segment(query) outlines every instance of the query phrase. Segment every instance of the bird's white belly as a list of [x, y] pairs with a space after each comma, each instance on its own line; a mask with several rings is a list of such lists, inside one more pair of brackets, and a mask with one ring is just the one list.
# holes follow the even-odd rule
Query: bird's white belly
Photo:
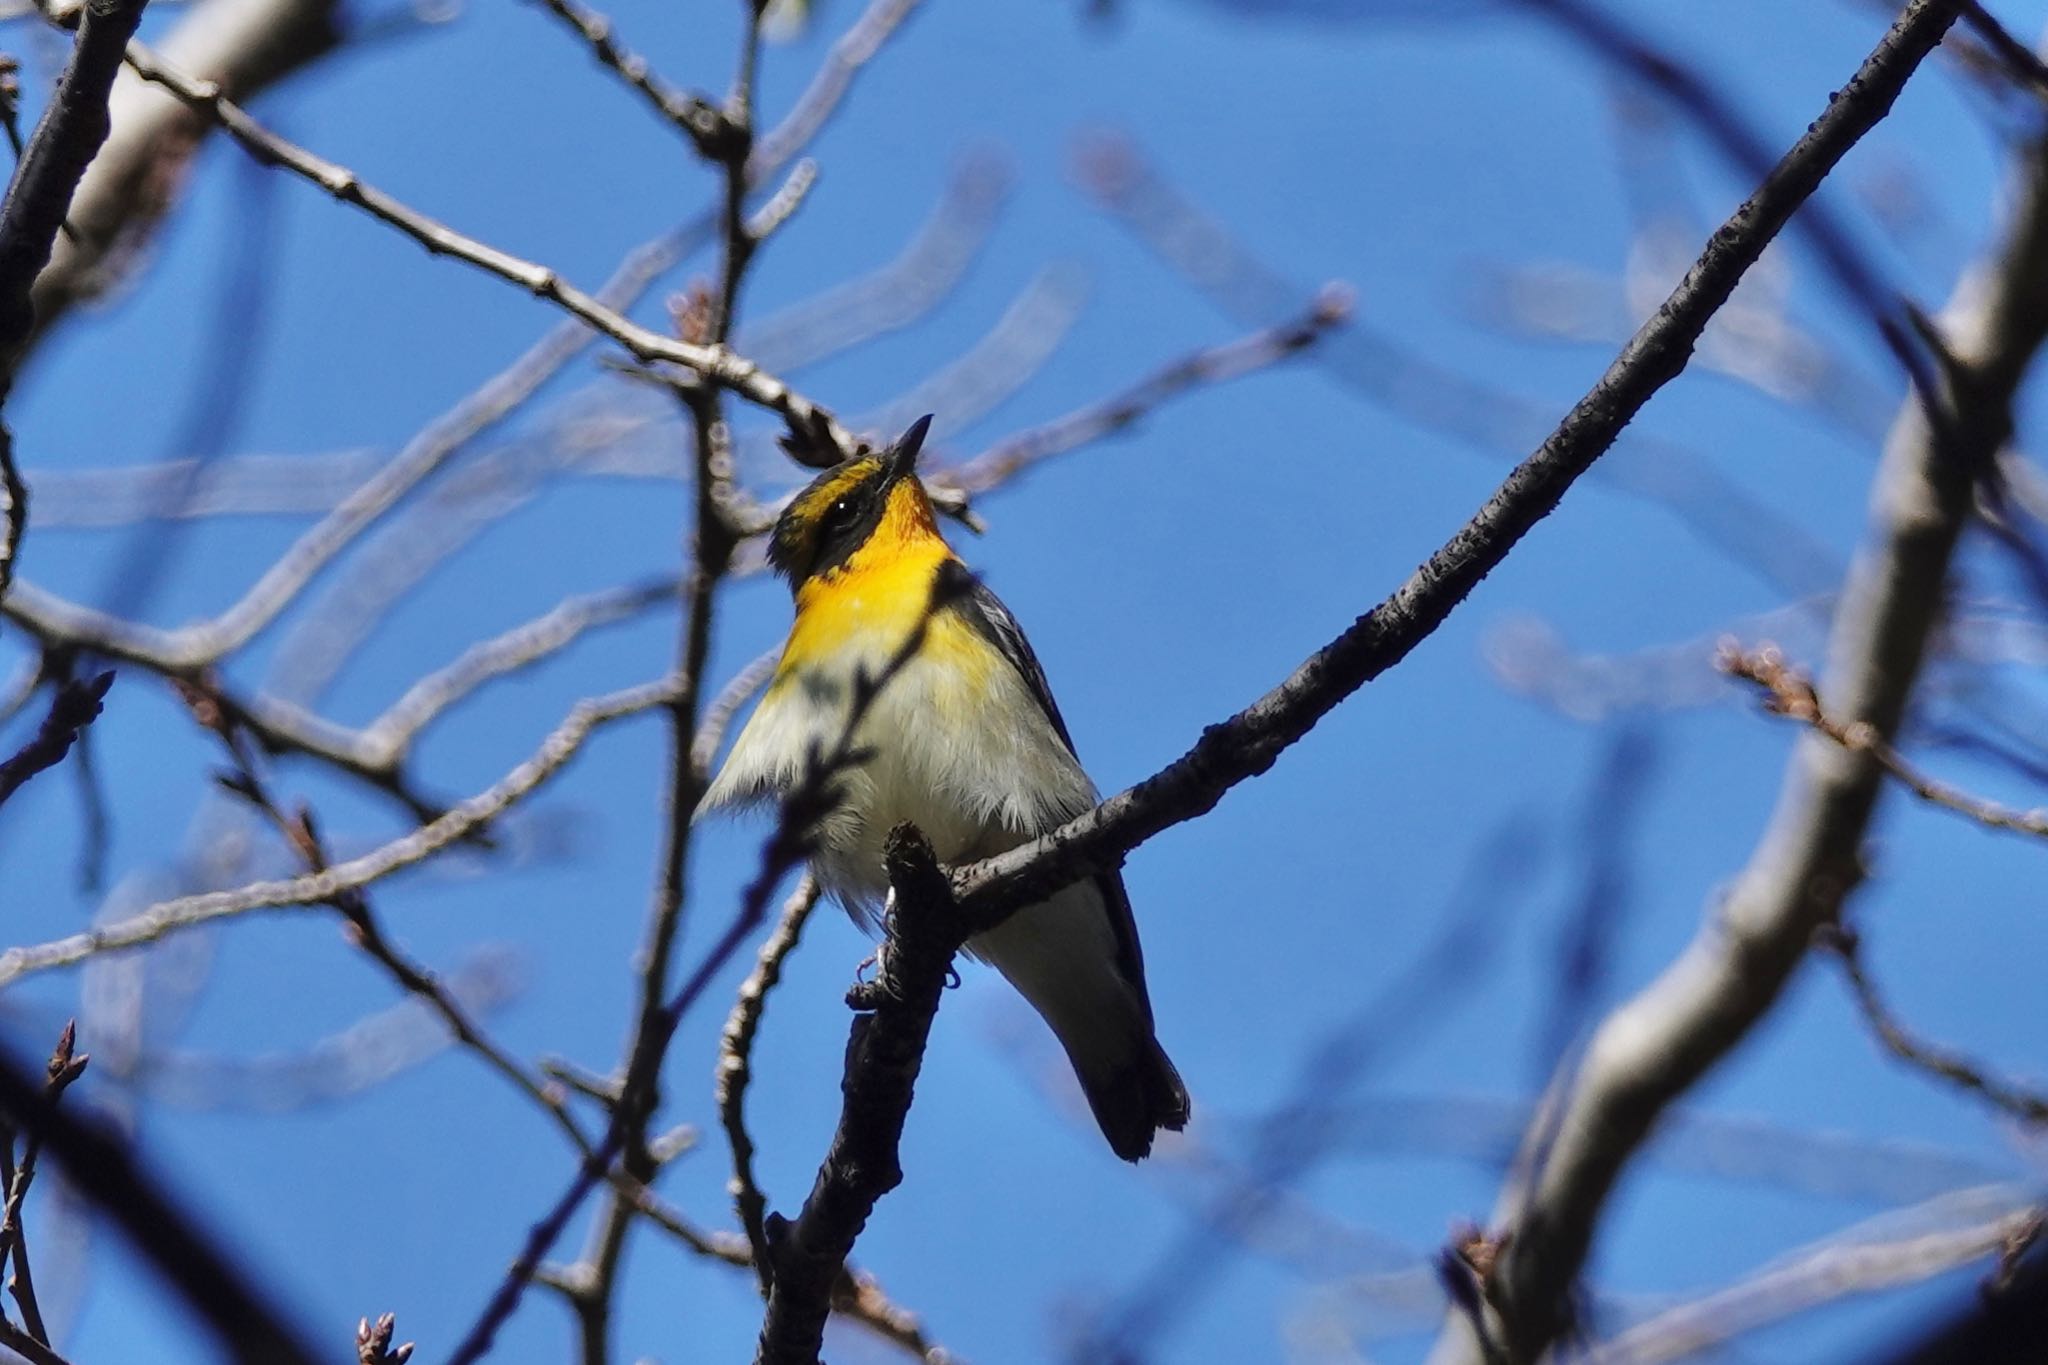
[[907, 821], [924, 833], [942, 863], [955, 864], [1001, 852], [1089, 807], [1095, 791], [1024, 685], [1007, 667], [978, 680], [942, 663], [917, 660], [890, 681], [873, 704], [857, 739], [871, 756], [843, 781], [846, 798], [821, 831], [818, 867], [823, 882], [859, 911], [873, 911], [886, 893], [883, 849], [890, 830]]

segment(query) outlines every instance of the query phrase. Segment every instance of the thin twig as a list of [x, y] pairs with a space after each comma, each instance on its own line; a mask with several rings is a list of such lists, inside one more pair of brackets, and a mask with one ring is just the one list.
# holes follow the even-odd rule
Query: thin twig
[[[0, 203], [0, 403], [4, 403], [37, 320], [30, 292], [50, 255], [79, 181], [106, 139], [110, 127], [107, 103], [124, 47], [139, 24], [145, 0], [96, 0], [84, 5], [72, 56]], [[0, 531], [0, 601], [8, 596], [27, 523], [28, 490], [18, 471], [11, 432], [0, 424], [0, 492], [6, 496], [4, 531]]]
[[36, 735], [16, 753], [0, 763], [0, 804], [4, 804], [25, 782], [61, 761], [84, 729], [100, 715], [103, 701], [115, 677], [109, 670], [87, 680], [69, 679], [57, 688], [49, 710]]
[[1280, 362], [1315, 344], [1327, 330], [1342, 325], [1351, 312], [1349, 293], [1333, 285], [1324, 289], [1303, 317], [1256, 331], [1229, 343], [1192, 352], [1124, 390], [1049, 422], [1008, 438], [970, 460], [937, 475], [935, 492], [952, 488], [968, 494], [981, 493], [1007, 481], [1044, 460], [1127, 429], [1163, 404], [1193, 388], [1226, 382]]
[[0, 1345], [20, 1356], [31, 1365], [72, 1365], [67, 1360], [31, 1334], [0, 1316]]
[[[399, 987], [422, 1002], [445, 1025], [458, 1044], [474, 1054], [548, 1115], [580, 1154], [587, 1155], [592, 1145], [559, 1093], [488, 1036], [451, 989], [437, 975], [407, 958], [387, 937], [362, 887], [353, 887], [339, 892], [325, 901], [349, 924], [351, 940], [389, 975]], [[315, 876], [326, 872], [332, 864], [308, 806], [302, 804], [295, 814], [286, 814], [271, 793], [237, 732], [224, 726], [223, 739], [240, 764], [238, 770], [220, 777], [224, 786], [253, 805], [274, 827]]]
[[703, 711], [692, 745], [692, 762], [708, 771], [736, 714], [772, 677], [780, 657], [780, 650], [770, 650], [754, 658], [734, 676]]
[[689, 137], [702, 157], [721, 160], [723, 140], [732, 133], [718, 108], [701, 95], [673, 87], [652, 70], [646, 59], [617, 42], [610, 18], [573, 0], [538, 0], [542, 5], [574, 30], [589, 47], [594, 58], [644, 98], [661, 117]]
[[1660, 1365], [1710, 1354], [1714, 1347], [1770, 1324], [1853, 1295], [1870, 1294], [1924, 1282], [1974, 1260], [2001, 1254], [2017, 1235], [2040, 1224], [2038, 1209], [2021, 1209], [1969, 1227], [1928, 1232], [1891, 1241], [1843, 1244], [1833, 1240], [1713, 1293], [1665, 1311], [1574, 1358], [1575, 1365]]
[[2048, 1098], [2002, 1079], [1958, 1052], [1917, 1038], [1904, 1027], [1885, 1001], [1863, 965], [1861, 935], [1845, 927], [1829, 926], [1817, 938], [1838, 960], [1864, 1018], [1883, 1047], [1902, 1062], [1976, 1096], [2024, 1124], [2034, 1126], [2048, 1124]]
[[1346, 697], [1399, 662], [1428, 636], [1614, 443], [1624, 425], [1683, 368], [1705, 326], [1763, 250], [1851, 147], [1886, 115], [1907, 78], [1953, 21], [1957, 0], [1916, 0], [1857, 74], [1728, 221], [1712, 236], [1692, 269], [1540, 448], [1513, 471], [1484, 507], [1398, 589], [1251, 706], [1208, 730], [1186, 754], [1165, 769], [1042, 837], [954, 874], [961, 908], [982, 930], [1081, 877], [1113, 867], [1132, 849], [1161, 830], [1208, 812], [1229, 788], [1268, 769], [1278, 756]]
[[131, 43], [127, 63], [142, 78], [160, 86], [219, 125], [253, 157], [291, 171], [418, 242], [432, 254], [447, 255], [478, 268], [568, 312], [620, 344], [639, 361], [675, 363], [816, 435], [844, 456], [858, 445], [832, 414], [723, 344], [698, 344], [669, 337], [635, 323], [547, 267], [495, 248], [433, 219], [361, 180], [355, 173], [271, 132], [221, 93], [218, 87], [175, 70], [140, 43]]
[[[0, 1262], [12, 1255], [13, 1271], [9, 1286], [17, 1302], [27, 1333], [44, 1347], [50, 1346], [50, 1334], [43, 1318], [35, 1290], [23, 1220], [23, 1205], [35, 1175], [43, 1136], [33, 1129], [26, 1133], [19, 1158], [10, 1158], [4, 1210], [0, 1215]], [[54, 1107], [68, 1087], [82, 1075], [90, 1060], [90, 1054], [75, 1054], [76, 1020], [67, 1021], [47, 1065], [45, 1091], [46, 1101]], [[13, 1135], [7, 1134], [7, 1145], [11, 1154]]]
[[806, 877], [786, 901], [779, 924], [760, 949], [755, 967], [741, 986], [721, 1036], [714, 1094], [732, 1154], [733, 1172], [729, 1187], [764, 1295], [770, 1289], [771, 1262], [765, 1224], [766, 1200], [759, 1187], [753, 1168], [754, 1145], [746, 1126], [744, 1103], [752, 1075], [752, 1049], [769, 993], [779, 984], [784, 960], [793, 951], [821, 894], [816, 880]]
[[1788, 664], [1780, 652], [1769, 645], [1749, 652], [1724, 639], [1714, 662], [1722, 673], [1754, 683], [1765, 691], [1765, 711], [1800, 721], [1849, 752], [1866, 755], [1919, 799], [1989, 827], [2048, 840], [2048, 810], [2019, 811], [1969, 794], [1925, 775], [1869, 722], [1842, 722], [1825, 711], [1810, 677]]
[[34, 972], [75, 964], [97, 954], [141, 946], [196, 925], [261, 909], [321, 904], [431, 857], [495, 820], [537, 790], [564, 767], [594, 732], [615, 722], [671, 704], [674, 684], [662, 681], [579, 702], [531, 756], [483, 792], [456, 805], [442, 817], [365, 855], [339, 863], [320, 873], [161, 901], [116, 922], [37, 946], [12, 948], [0, 953], [0, 987]]
[[0, 1056], [0, 1108], [18, 1128], [40, 1136], [45, 1152], [63, 1167], [72, 1187], [104, 1214], [209, 1328], [224, 1358], [248, 1365], [309, 1365], [332, 1357], [315, 1349], [259, 1292], [224, 1249], [138, 1164], [128, 1142], [54, 1104], [42, 1087], [5, 1056]]

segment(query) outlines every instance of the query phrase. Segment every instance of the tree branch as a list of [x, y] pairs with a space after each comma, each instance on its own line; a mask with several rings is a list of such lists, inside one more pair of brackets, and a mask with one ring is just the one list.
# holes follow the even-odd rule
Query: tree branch
[[36, 736], [10, 758], [0, 762], [0, 804], [4, 804], [26, 781], [62, 761], [83, 729], [99, 717], [103, 701], [115, 677], [110, 670], [88, 680], [70, 680], [60, 685]]
[[1845, 928], [1827, 926], [1820, 932], [1820, 942], [1838, 958], [1863, 1017], [1883, 1047], [1905, 1064], [1977, 1097], [2021, 1123], [2037, 1129], [2048, 1124], [2048, 1097], [2029, 1091], [1996, 1076], [1960, 1054], [1912, 1035], [1900, 1022], [1884, 1000], [1862, 963], [1860, 936]]
[[1868, 722], [1846, 723], [1827, 713], [1810, 679], [1788, 665], [1774, 647], [1745, 651], [1726, 643], [1716, 657], [1716, 667], [1723, 673], [1755, 683], [1765, 691], [1765, 710], [1802, 722], [1845, 750], [1869, 755], [1882, 769], [1920, 800], [1953, 812], [1982, 825], [2048, 840], [2048, 810], [2018, 811], [1969, 794], [1924, 774]]
[[[1570, 1287], [1586, 1257], [1609, 1192], [1666, 1107], [1742, 1039], [1773, 1006], [1820, 926], [1833, 922], [1863, 874], [1862, 844], [1884, 780], [1875, 758], [1812, 734], [1801, 739], [1787, 772], [1779, 805], [1741, 878], [1679, 960], [1600, 1028], [1574, 1078], [1549, 1154], [1526, 1192], [1505, 1195], [1499, 1214], [1514, 1235], [1486, 1287], [1495, 1323], [1518, 1358], [1531, 1358], [1567, 1326]], [[1910, 404], [1894, 424], [1874, 491], [1870, 533], [1836, 615], [1824, 693], [1843, 724], [1868, 726], [1888, 743], [1897, 734], [1931, 631], [1942, 615], [1948, 566], [1969, 510], [1973, 486], [2010, 431], [2012, 394], [2048, 330], [2048, 140], [2037, 139], [2026, 153], [2014, 220], [1994, 258], [1957, 296], [1947, 343], [1951, 411], [1938, 426]], [[1894, 27], [1887, 45], [1908, 25], [1939, 32], [1958, 6], [1914, 5]], [[1476, 1360], [1480, 1347], [1463, 1324], [1453, 1323], [1436, 1357], [1441, 1363]]]
[[63, 1167], [73, 1187], [99, 1208], [211, 1330], [225, 1358], [247, 1365], [310, 1365], [325, 1358], [262, 1297], [218, 1244], [142, 1169], [126, 1144], [94, 1124], [63, 1111], [11, 1058], [0, 1057], [0, 1108], [16, 1126], [40, 1137], [45, 1152]]
[[721, 1037], [715, 1096], [732, 1155], [733, 1173], [729, 1187], [763, 1293], [770, 1289], [772, 1264], [766, 1230], [766, 1200], [756, 1180], [753, 1167], [754, 1145], [746, 1127], [744, 1101], [752, 1076], [752, 1049], [769, 993], [780, 983], [783, 962], [796, 945], [821, 893], [814, 879], [805, 878], [786, 902], [780, 922], [758, 952], [756, 966], [740, 988]]
[[668, 361], [785, 418], [792, 426], [823, 440], [843, 457], [859, 445], [833, 415], [724, 344], [683, 341], [638, 325], [547, 267], [498, 249], [433, 219], [363, 181], [357, 174], [271, 132], [227, 98], [215, 83], [193, 79], [138, 43], [130, 44], [128, 63], [137, 74], [171, 92], [194, 110], [213, 120], [260, 162], [285, 168], [419, 242], [430, 254], [451, 256], [508, 282], [560, 308], [605, 334], [642, 362]]
[[766, 1223], [773, 1269], [768, 1304], [755, 1365], [816, 1365], [834, 1292], [854, 1243], [879, 1199], [902, 1182], [898, 1148], [929, 1033], [954, 957], [966, 937], [949, 885], [922, 833], [905, 824], [890, 833], [885, 854], [892, 893], [875, 979], [849, 991], [848, 1003], [858, 1010], [848, 1044], [841, 1117], [812, 1191], [794, 1224], [773, 1214]]
[[[79, 181], [109, 135], [108, 97], [126, 44], [140, 22], [145, 0], [91, 0], [84, 7], [72, 56], [0, 204], [0, 405], [4, 403], [36, 324], [37, 313], [30, 291], [47, 262]], [[0, 423], [0, 492], [6, 499], [4, 529], [0, 529], [0, 601], [8, 595], [26, 527], [29, 494], [16, 464], [11, 432]]]
[[1043, 837], [955, 874], [955, 894], [978, 930], [1086, 875], [1117, 866], [1126, 852], [1169, 826], [1204, 814], [1235, 784], [1263, 772], [1338, 703], [1400, 661], [1433, 631], [1615, 441], [1623, 428], [1661, 387], [1680, 373], [1708, 322], [1766, 246], [1853, 145], [1885, 116], [1909, 76], [1954, 20], [1958, 0], [1917, 0], [1751, 197], [1715, 232], [1692, 269], [1546, 441], [1509, 476], [1484, 507], [1394, 593], [1244, 711], [1209, 729], [1186, 755], [1158, 773]]

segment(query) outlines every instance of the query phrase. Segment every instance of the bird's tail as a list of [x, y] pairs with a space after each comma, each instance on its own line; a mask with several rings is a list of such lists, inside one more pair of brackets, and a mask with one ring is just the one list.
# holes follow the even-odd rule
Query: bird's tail
[[1107, 1064], [1096, 1058], [1085, 1059], [1069, 1046], [1068, 1053], [1093, 1114], [1116, 1155], [1133, 1163], [1149, 1154], [1158, 1130], [1181, 1131], [1190, 1116], [1190, 1099], [1176, 1069], [1147, 1026], [1142, 1039], [1133, 1038], [1121, 1058]]
[[1127, 974], [1127, 956], [1117, 942], [1100, 887], [1083, 882], [1023, 911], [970, 942], [970, 950], [999, 969], [1048, 1023], [1065, 1050], [1101, 1129], [1118, 1156], [1133, 1162], [1149, 1154], [1157, 1131], [1183, 1129], [1191, 1108], [1184, 1084], [1157, 1040], [1142, 978]]

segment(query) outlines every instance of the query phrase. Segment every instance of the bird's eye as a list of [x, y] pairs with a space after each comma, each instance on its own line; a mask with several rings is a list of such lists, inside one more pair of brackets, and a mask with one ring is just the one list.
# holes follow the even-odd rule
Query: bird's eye
[[855, 501], [850, 497], [841, 497], [833, 502], [820, 519], [820, 535], [827, 538], [844, 529], [854, 520], [856, 509]]

